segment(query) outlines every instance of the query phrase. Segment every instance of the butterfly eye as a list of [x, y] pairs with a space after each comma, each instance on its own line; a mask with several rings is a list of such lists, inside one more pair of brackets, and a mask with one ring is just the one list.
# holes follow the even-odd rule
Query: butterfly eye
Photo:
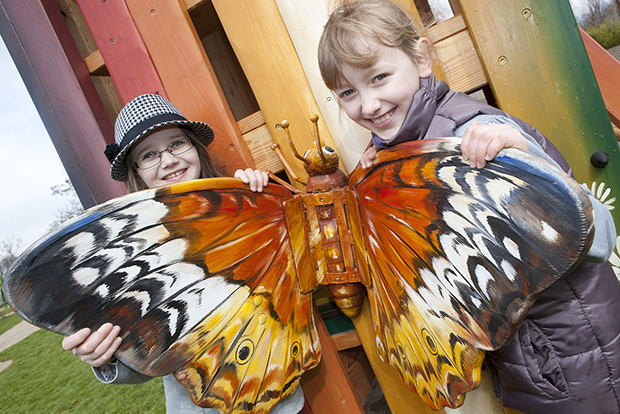
[[239, 365], [243, 365], [248, 362], [253, 354], [254, 350], [254, 344], [251, 339], [246, 339], [241, 343], [237, 349], [236, 356], [236, 360]]
[[297, 358], [299, 356], [300, 352], [300, 346], [299, 342], [294, 342], [291, 346], [291, 355], [293, 358]]
[[399, 355], [402, 360], [406, 360], [407, 358], [401, 343], [399, 342], [401, 341], [397, 341], [396, 344], [396, 348]]
[[308, 158], [309, 154], [312, 150], [311, 151], [310, 149], [306, 151], [303, 156], [304, 158]]
[[335, 152], [335, 150], [329, 146], [324, 146], [323, 149], [324, 152], [330, 154], [334, 154]]
[[438, 354], [438, 350], [434, 340], [429, 333], [427, 329], [423, 328], [421, 332], [423, 337], [424, 337], [424, 341], [432, 355], [436, 355]]

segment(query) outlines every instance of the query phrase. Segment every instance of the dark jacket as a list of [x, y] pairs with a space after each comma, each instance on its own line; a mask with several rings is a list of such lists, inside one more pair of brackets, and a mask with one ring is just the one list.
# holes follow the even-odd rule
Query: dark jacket
[[[608, 262], [598, 263], [584, 261], [573, 271], [542, 293], [528, 313], [524, 322], [511, 341], [501, 349], [487, 354], [485, 365], [492, 377], [496, 393], [505, 407], [516, 409], [528, 414], [616, 414], [620, 412], [620, 286]], [[454, 136], [457, 128], [473, 118], [483, 115], [495, 115], [508, 118], [539, 144], [543, 151], [565, 171], [572, 174], [569, 165], [556, 148], [539, 131], [522, 121], [465, 95], [451, 91], [444, 82], [436, 81], [432, 77], [420, 79], [420, 89], [414, 96], [413, 102], [401, 129], [393, 140], [386, 142], [374, 136], [372, 143], [381, 148], [412, 140]], [[595, 210], [597, 232], [609, 232], [613, 224], [610, 215], [606, 222]], [[599, 202], [591, 196], [593, 203]]]

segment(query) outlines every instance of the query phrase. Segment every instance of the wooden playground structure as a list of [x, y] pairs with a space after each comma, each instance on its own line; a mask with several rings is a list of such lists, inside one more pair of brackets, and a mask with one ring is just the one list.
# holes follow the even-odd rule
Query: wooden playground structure
[[[0, 31], [84, 206], [89, 207], [125, 193], [124, 186], [109, 179], [109, 164], [103, 153], [104, 144], [114, 142], [113, 121], [124, 104], [141, 93], [157, 93], [168, 98], [190, 119], [204, 121], [213, 127], [217, 138], [209, 148], [226, 173], [249, 166], [281, 173], [285, 169], [270, 145], [277, 142], [297, 175], [306, 175], [276, 124], [287, 118], [297, 146], [302, 151], [314, 145], [309, 114], [318, 113], [322, 139], [340, 153], [342, 170], [351, 173], [370, 136], [348, 121], [320, 77], [316, 60], [317, 42], [333, 1], [257, 0], [0, 0]], [[572, 166], [577, 181], [610, 199], [620, 192], [620, 155], [612, 124], [620, 128], [620, 63], [577, 27], [568, 0], [448, 0], [454, 16], [428, 28], [428, 37], [433, 41], [442, 64], [438, 64], [435, 73], [457, 91], [480, 94], [489, 102], [537, 127], [556, 145]], [[321, 366], [303, 375], [302, 384], [311, 413], [360, 413], [373, 376], [377, 376], [393, 413], [433, 413], [415, 394], [406, 389], [393, 369], [377, 359], [368, 306], [354, 322], [356, 330], [330, 335], [323, 323], [318, 324], [324, 350]], [[488, 389], [483, 396], [455, 411], [461, 413], [515, 413], [501, 408]], [[432, 12], [427, 0], [397, 0], [417, 18]], [[590, 156], [600, 150], [610, 157], [606, 165], [593, 166]], [[342, 361], [353, 361], [354, 374], [349, 375]], [[617, 208], [611, 212], [620, 229], [620, 214]]]

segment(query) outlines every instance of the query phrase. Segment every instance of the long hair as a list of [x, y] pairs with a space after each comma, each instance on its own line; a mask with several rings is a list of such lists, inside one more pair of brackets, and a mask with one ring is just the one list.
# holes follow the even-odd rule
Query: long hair
[[[206, 148], [202, 143], [190, 129], [182, 127], [179, 127], [183, 132], [191, 141], [196, 148], [199, 156], [201, 169], [200, 178], [213, 178], [222, 176], [218, 168], [212, 160]], [[128, 174], [126, 185], [128, 193], [144, 190], [149, 188], [139, 176], [136, 170], [130, 148], [130, 151], [125, 161]]]

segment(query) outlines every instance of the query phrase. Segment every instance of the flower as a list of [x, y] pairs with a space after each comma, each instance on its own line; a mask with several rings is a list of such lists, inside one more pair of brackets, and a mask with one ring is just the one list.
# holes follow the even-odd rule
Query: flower
[[616, 197], [608, 198], [611, 192], [611, 188], [605, 188], [606, 184], [602, 181], [597, 187], [597, 181], [592, 182], [590, 189], [585, 182], [582, 185], [583, 187], [590, 190], [593, 195], [610, 211], [616, 207], [612, 204], [616, 201]]

